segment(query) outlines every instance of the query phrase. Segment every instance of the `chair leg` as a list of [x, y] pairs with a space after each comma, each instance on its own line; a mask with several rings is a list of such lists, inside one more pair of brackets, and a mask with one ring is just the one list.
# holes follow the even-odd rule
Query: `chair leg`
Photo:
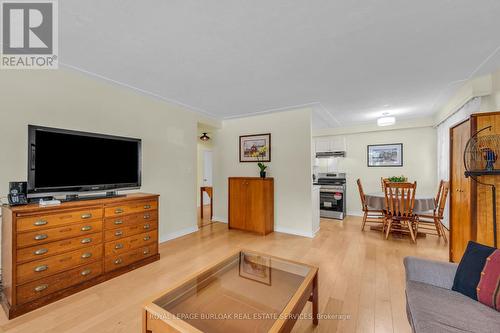
[[368, 213], [366, 210], [363, 215], [362, 226], [361, 230], [364, 231], [364, 229], [366, 222]]
[[415, 242], [416, 244], [416, 240], [413, 223], [412, 221], [408, 221], [406, 222], [410, 233], [411, 238], [414, 244]]
[[439, 225], [441, 232], [442, 235], [445, 242], [447, 242], [446, 231], [445, 233], [444, 227], [441, 222], [442, 221], [439, 221]]
[[392, 219], [389, 219], [388, 222], [387, 228], [386, 232], [385, 239], [388, 239], [389, 234], [391, 230], [392, 224]]
[[434, 222], [438, 237], [441, 237], [442, 235], [442, 229], [441, 231], [440, 225], [439, 218], [438, 220], [435, 216], [434, 218]]

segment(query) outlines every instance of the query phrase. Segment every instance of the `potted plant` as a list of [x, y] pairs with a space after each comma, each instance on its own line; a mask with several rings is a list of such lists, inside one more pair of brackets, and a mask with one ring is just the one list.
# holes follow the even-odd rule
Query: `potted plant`
[[261, 178], [265, 178], [266, 177], [266, 173], [267, 165], [266, 165], [260, 161], [260, 158], [264, 158], [262, 157], [265, 156], [265, 151], [266, 153], [267, 149], [265, 146], [258, 148], [255, 154], [256, 157], [259, 162], [257, 164], [260, 170], [260, 176]]
[[403, 175], [400, 176], [393, 176], [389, 178], [388, 179], [389, 182], [400, 183], [406, 182], [408, 178]]

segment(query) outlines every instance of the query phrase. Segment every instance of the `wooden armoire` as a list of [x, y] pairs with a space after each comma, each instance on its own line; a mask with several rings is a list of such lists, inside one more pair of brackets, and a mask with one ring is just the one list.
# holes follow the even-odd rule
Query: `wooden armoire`
[[[475, 132], [491, 125], [491, 130], [482, 132], [478, 136], [485, 135], [500, 134], [500, 112], [472, 114], [468, 119], [450, 128], [450, 203], [450, 261], [459, 262], [470, 239], [482, 244], [493, 246], [493, 229], [491, 187], [479, 184], [471, 179], [465, 177], [464, 152], [467, 142]], [[495, 183], [500, 190], [500, 175], [484, 175], [477, 178], [482, 182], [489, 184]], [[497, 194], [497, 236], [500, 240], [500, 216], [499, 197]], [[495, 165], [495, 169], [500, 169], [500, 160]]]
[[228, 204], [229, 212], [229, 218], [228, 222], [229, 228], [254, 232], [265, 235], [274, 231], [274, 178], [242, 177], [230, 177], [228, 182], [229, 200]]

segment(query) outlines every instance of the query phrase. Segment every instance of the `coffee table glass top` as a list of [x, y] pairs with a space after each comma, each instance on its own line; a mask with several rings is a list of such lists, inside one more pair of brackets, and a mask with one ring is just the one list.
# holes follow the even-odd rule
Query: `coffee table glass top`
[[175, 289], [168, 292], [153, 302], [171, 314], [204, 332], [267, 332], [278, 318], [299, 288], [311, 270], [310, 266], [252, 252], [242, 251], [209, 269]]

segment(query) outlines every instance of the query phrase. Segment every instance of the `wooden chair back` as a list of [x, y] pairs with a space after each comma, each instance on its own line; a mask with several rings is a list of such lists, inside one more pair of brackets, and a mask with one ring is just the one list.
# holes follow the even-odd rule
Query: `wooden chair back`
[[443, 185], [444, 181], [442, 180], [440, 180], [440, 181], [437, 194], [436, 193], [435, 202], [436, 208], [438, 207], [441, 195]]
[[385, 192], [385, 201], [387, 212], [390, 215], [394, 217], [405, 218], [412, 218], [415, 201], [416, 188], [417, 184], [416, 182], [412, 183], [398, 183], [390, 182], [386, 183]]
[[440, 196], [437, 202], [436, 203], [437, 207], [436, 211], [437, 215], [440, 219], [442, 219], [444, 214], [444, 210], [446, 205], [447, 198], [449, 191], [449, 183], [450, 182], [441, 180], [440, 185]]
[[390, 182], [389, 179], [390, 178], [385, 178], [381, 177], [381, 188], [383, 192], [385, 192], [386, 184]]
[[364, 211], [367, 209], [366, 200], [366, 199], [360, 179], [357, 179], [357, 184], [360, 196], [363, 212]]

